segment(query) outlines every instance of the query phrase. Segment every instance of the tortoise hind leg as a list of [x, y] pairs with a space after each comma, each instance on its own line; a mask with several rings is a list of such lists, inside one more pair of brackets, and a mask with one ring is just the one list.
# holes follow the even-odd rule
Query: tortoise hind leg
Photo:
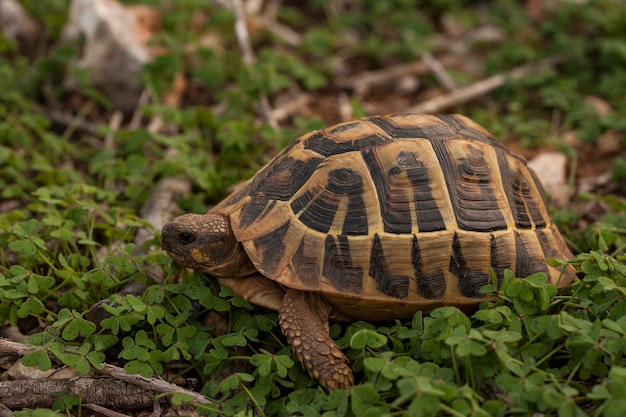
[[331, 390], [350, 387], [354, 385], [354, 378], [345, 356], [330, 337], [328, 331], [328, 319], [332, 309], [325, 300], [317, 294], [289, 289], [284, 295], [279, 312], [279, 322], [283, 333], [287, 338], [300, 362], [313, 378], [317, 379], [324, 388]]

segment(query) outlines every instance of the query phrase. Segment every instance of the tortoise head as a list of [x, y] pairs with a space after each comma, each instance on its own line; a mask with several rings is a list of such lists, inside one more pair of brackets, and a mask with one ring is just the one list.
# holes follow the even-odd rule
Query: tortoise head
[[184, 267], [189, 267], [219, 277], [226, 277], [230, 278], [247, 275], [255, 270], [245, 251], [232, 232], [228, 218], [222, 215], [214, 214], [186, 214], [178, 217], [165, 225], [162, 230], [162, 246], [177, 263]]

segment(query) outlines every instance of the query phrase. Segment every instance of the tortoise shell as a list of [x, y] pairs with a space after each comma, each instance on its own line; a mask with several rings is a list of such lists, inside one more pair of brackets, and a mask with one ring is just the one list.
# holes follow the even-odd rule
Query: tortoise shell
[[467, 306], [481, 302], [480, 288], [490, 282], [490, 266], [500, 280], [507, 268], [521, 278], [544, 271], [552, 282], [562, 287], [573, 280], [576, 271], [570, 266], [559, 269], [546, 265], [545, 258], [572, 258], [571, 253], [550, 218], [542, 186], [523, 158], [511, 152], [480, 126], [464, 116], [396, 114], [388, 116], [365, 118], [340, 124], [301, 136], [275, 157], [252, 178], [210, 212], [229, 217], [233, 232], [254, 265], [263, 275], [285, 287], [321, 293], [347, 319], [385, 319], [409, 317], [417, 310], [427, 310], [444, 305]]

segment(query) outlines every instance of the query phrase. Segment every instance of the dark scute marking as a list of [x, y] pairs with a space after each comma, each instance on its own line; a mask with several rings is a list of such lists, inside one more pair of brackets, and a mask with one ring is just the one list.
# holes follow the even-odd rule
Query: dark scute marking
[[457, 168], [458, 182], [455, 190], [457, 199], [453, 203], [458, 210], [457, 219], [462, 229], [485, 232], [490, 231], [507, 229], [507, 225], [492, 188], [490, 179], [491, 173], [481, 151], [472, 147], [469, 154]]
[[492, 174], [480, 149], [472, 146], [468, 149], [468, 155], [458, 161], [452, 158], [445, 146], [444, 142], [434, 141], [433, 146], [438, 158], [442, 165], [447, 187], [451, 197], [452, 206], [460, 229], [479, 232], [489, 232], [497, 230], [503, 230], [508, 228], [491, 185], [490, 178]]
[[241, 211], [240, 220], [240, 228], [244, 229], [248, 227], [256, 220], [263, 217], [264, 213], [269, 212], [274, 205], [276, 201], [263, 197], [258, 196], [252, 199], [242, 207]]
[[[562, 247], [560, 247], [558, 243], [553, 243], [550, 239], [549, 234], [545, 232], [545, 229], [536, 229], [537, 237], [539, 240], [539, 245], [541, 245], [541, 249], [545, 258], [554, 258], [558, 259], [562, 258], [566, 258], [569, 256], [566, 252], [562, 252]], [[560, 240], [560, 236], [556, 238]]]
[[373, 117], [368, 119], [368, 121], [374, 124], [386, 133], [393, 138], [424, 138], [426, 137], [421, 127], [416, 125], [396, 125], [391, 118], [385, 117]]
[[375, 234], [371, 253], [369, 275], [373, 277], [377, 285], [378, 290], [388, 295], [398, 299], [404, 299], [408, 296], [409, 277], [402, 275], [394, 275], [389, 269], [389, 265], [384, 255], [381, 241], [378, 234]]
[[349, 243], [346, 236], [340, 235], [339, 236], [327, 235], [325, 242], [324, 251], [323, 276], [329, 279], [332, 285], [340, 291], [344, 291], [359, 294], [362, 292], [363, 284], [363, 273], [362, 268], [353, 266], [350, 254]]
[[561, 256], [557, 247], [553, 246], [547, 233], [544, 232], [544, 230], [538, 229], [536, 231], [543, 253], [546, 258], [557, 258]]
[[279, 159], [255, 176], [251, 182], [243, 190], [238, 193], [248, 193], [251, 197], [250, 201], [241, 209], [240, 227], [244, 229], [263, 217], [274, 205], [276, 200], [285, 201], [289, 200], [304, 184], [310, 177], [322, 160], [322, 158], [312, 158], [307, 161], [298, 160], [291, 157], [278, 158]]
[[532, 187], [524, 173], [520, 168], [515, 169], [511, 169], [505, 154], [498, 158], [503, 183], [505, 190], [515, 221], [516, 227], [520, 229], [531, 229], [534, 221], [536, 227], [545, 227], [547, 222], [542, 215], [543, 200], [537, 201], [532, 198]]
[[536, 227], [541, 228], [546, 227], [549, 221], [543, 217], [541, 211], [541, 207], [545, 207], [548, 204], [546, 195], [540, 180], [532, 169], [528, 169], [534, 184], [538, 191], [541, 197], [539, 201], [529, 198], [531, 207], [530, 212]]
[[[403, 151], [398, 153], [395, 166], [385, 172], [380, 161], [376, 157], [375, 152], [365, 151], [363, 157], [374, 182], [383, 219], [384, 231], [389, 233], [404, 234], [411, 233], [412, 229], [411, 206], [410, 201], [414, 202], [418, 225], [420, 232], [432, 232], [446, 229], [444, 221], [436, 202], [433, 197], [430, 179], [427, 168], [415, 153]], [[399, 183], [393, 178], [402, 175], [406, 175], [411, 184], [410, 188], [393, 185]]]
[[[246, 196], [250, 195], [254, 195], [256, 190], [263, 181], [267, 173], [259, 173], [245, 186], [239, 190], [227, 197], [223, 203], [222, 203], [225, 207], [230, 206], [236, 203]], [[300, 141], [297, 139], [293, 141], [276, 156], [277, 161], [284, 159], [286, 154], [288, 154]], [[321, 159], [317, 159], [318, 163], [322, 160]]]
[[317, 288], [319, 285], [320, 274], [317, 259], [316, 257], [306, 256], [304, 252], [305, 239], [302, 239], [292, 259], [292, 264], [294, 265], [296, 274], [302, 283], [309, 288]]
[[504, 278], [504, 271], [507, 269], [512, 269], [512, 266], [509, 264], [504, 262], [504, 255], [498, 247], [498, 241], [495, 236], [491, 234], [490, 250], [491, 254], [491, 260], [490, 265], [493, 269], [495, 273], [499, 283], [501, 283]]
[[298, 160], [291, 157], [286, 157], [272, 165], [271, 169], [259, 180], [260, 185], [258, 191], [263, 193], [266, 198], [287, 201], [294, 195], [311, 176], [321, 162], [323, 158], [312, 158], [307, 161]]
[[435, 231], [446, 230], [446, 226], [438, 206], [432, 195], [431, 181], [426, 166], [415, 153], [403, 151], [398, 154], [397, 160], [398, 167], [405, 172], [411, 183], [417, 215], [418, 227], [420, 232], [431, 232]]
[[352, 129], [360, 124], [360, 122], [356, 121], [358, 122], [349, 123], [336, 127], [331, 130], [330, 130], [329, 134], [335, 134], [343, 132]]
[[[540, 224], [537, 224], [538, 227], [545, 227], [545, 220], [541, 217], [540, 206], [531, 198], [531, 187], [527, 180], [520, 170], [517, 170], [514, 174], [512, 188], [514, 196], [516, 209], [525, 211], [521, 219], [526, 218], [527, 222], [530, 223], [530, 218], [533, 221], [539, 220]], [[530, 229], [530, 224], [528, 226]]]
[[515, 232], [516, 252], [516, 261], [515, 276], [523, 278], [538, 272], [548, 272], [547, 264], [545, 263], [545, 259], [532, 256], [525, 240], [524, 240], [519, 232]]
[[419, 245], [417, 236], [413, 235], [411, 258], [417, 282], [417, 288], [420, 295], [427, 299], [438, 300], [442, 299], [445, 293], [446, 287], [446, 283], [443, 271], [439, 269], [427, 273], [424, 271], [425, 267], [421, 258]]
[[327, 190], [335, 194], [342, 195], [348, 195], [353, 194], [356, 192], [361, 192], [363, 188], [363, 182], [361, 177], [350, 168], [340, 168], [329, 172], [327, 186], [326, 185]]
[[472, 128], [468, 126], [459, 119], [453, 115], [439, 115], [435, 116], [452, 128], [459, 135], [464, 137], [482, 142], [494, 147], [499, 148], [505, 149], [505, 146], [494, 138]]
[[519, 170], [512, 172], [507, 166], [505, 170], [502, 170], [502, 174], [503, 184], [505, 184], [505, 189], [517, 228], [522, 229], [528, 229], [532, 228], [532, 223], [524, 201], [525, 201], [524, 195], [527, 195], [529, 188], [527, 183]]
[[438, 114], [440, 115], [435, 115], [435, 116], [455, 131], [457, 131], [465, 127], [466, 126], [457, 119], [457, 118], [450, 114]]
[[337, 141], [331, 137], [326, 136], [319, 134], [315, 134], [304, 141], [305, 148], [313, 151], [326, 157], [333, 155], [354, 151], [358, 151], [378, 145], [390, 139], [377, 134], [376, 134], [353, 140], [349, 140]]
[[364, 200], [361, 194], [350, 196], [348, 204], [347, 211], [342, 230], [342, 234], [347, 235], [364, 235], [368, 234], [367, 214]]
[[292, 202], [291, 207], [295, 214], [302, 210], [298, 217], [301, 222], [309, 228], [324, 233], [328, 232], [332, 224], [340, 202], [340, 196], [335, 194], [325, 193], [319, 190], [309, 190]]
[[489, 275], [487, 272], [469, 268], [463, 249], [456, 233], [455, 234], [453, 240], [453, 253], [451, 257], [449, 271], [455, 275], [458, 279], [459, 290], [462, 295], [471, 298], [483, 298], [479, 291], [482, 286], [489, 284], [490, 280]]
[[400, 234], [406, 234], [411, 233], [411, 219], [409, 203], [410, 196], [405, 188], [400, 189], [392, 187], [390, 178], [383, 168], [381, 163], [376, 157], [375, 153], [368, 150], [362, 153], [365, 162], [374, 183], [374, 188], [377, 193], [385, 232]]
[[315, 198], [316, 194], [320, 191], [318, 187], [314, 187], [307, 190], [302, 194], [291, 202], [290, 206], [293, 213], [297, 214], [310, 204], [311, 201]]
[[253, 240], [254, 244], [257, 249], [260, 249], [263, 269], [272, 276], [277, 272], [276, 270], [285, 252], [285, 236], [289, 228], [290, 222], [287, 222], [272, 231], [260, 236]]
[[342, 232], [345, 235], [363, 235], [368, 233], [367, 214], [364, 200], [362, 195], [363, 191], [363, 182], [361, 177], [350, 168], [341, 168], [330, 172], [326, 189], [335, 194], [348, 197], [348, 205]]
[[359, 175], [349, 168], [341, 168], [329, 172], [327, 184], [324, 189], [319, 188], [308, 190], [291, 203], [291, 207], [294, 213], [299, 213], [299, 220], [308, 227], [319, 232], [327, 233], [332, 225], [337, 211], [342, 198], [348, 198], [347, 212], [343, 226], [343, 234], [352, 235], [363, 235], [368, 233], [367, 216], [365, 205], [363, 198], [363, 180]]
[[444, 296], [446, 288], [446, 284], [444, 272], [439, 269], [432, 272], [422, 274], [418, 277], [417, 286], [419, 292], [424, 298], [434, 300], [441, 300]]

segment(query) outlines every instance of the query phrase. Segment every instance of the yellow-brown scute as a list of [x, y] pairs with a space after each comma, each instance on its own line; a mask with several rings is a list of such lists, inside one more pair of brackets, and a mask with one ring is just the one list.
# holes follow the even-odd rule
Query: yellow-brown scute
[[[571, 254], [549, 218], [541, 186], [521, 158], [511, 153], [479, 126], [464, 117], [399, 115], [361, 119], [302, 136], [278, 155], [244, 186], [215, 208], [212, 212], [229, 216], [234, 234], [243, 245], [253, 263], [261, 273], [287, 287], [322, 292], [348, 317], [370, 319], [409, 316], [418, 309], [427, 309], [442, 305], [476, 304], [480, 299], [479, 288], [489, 282], [489, 267], [493, 268], [500, 279], [507, 268], [522, 276], [544, 271], [555, 283], [562, 272], [545, 265], [545, 257], [570, 258]], [[568, 266], [561, 284], [571, 281], [575, 271]]]

